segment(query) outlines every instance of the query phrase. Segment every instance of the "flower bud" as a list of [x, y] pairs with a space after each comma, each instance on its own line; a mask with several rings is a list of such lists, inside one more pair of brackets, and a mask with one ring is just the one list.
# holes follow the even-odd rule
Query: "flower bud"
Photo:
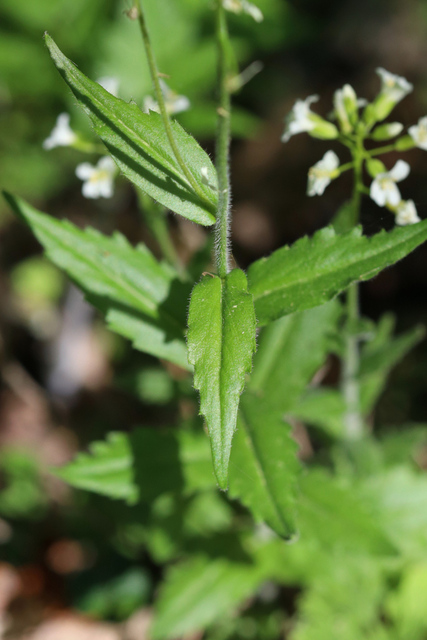
[[378, 175], [386, 172], [387, 171], [385, 166], [384, 163], [379, 160], [374, 158], [371, 158], [367, 160], [366, 165], [367, 170], [371, 177], [375, 179]]
[[403, 124], [396, 122], [392, 122], [381, 125], [375, 128], [370, 137], [374, 140], [379, 141], [387, 140], [393, 138], [397, 136], [402, 132], [404, 128]]

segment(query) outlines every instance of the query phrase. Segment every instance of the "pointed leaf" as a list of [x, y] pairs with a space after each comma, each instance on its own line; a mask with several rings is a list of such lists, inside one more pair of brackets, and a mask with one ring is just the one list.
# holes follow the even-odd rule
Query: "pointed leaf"
[[120, 433], [109, 433], [105, 441], [94, 442], [90, 445], [88, 453], [79, 453], [71, 463], [52, 471], [72, 486], [116, 499], [123, 499], [133, 504], [138, 501], [152, 502], [159, 495], [176, 491], [188, 494], [215, 486], [208, 443], [203, 433], [184, 430], [138, 428], [130, 434]]
[[297, 480], [300, 469], [297, 453], [297, 443], [291, 438], [291, 427], [284, 423], [281, 412], [274, 412], [262, 401], [246, 392], [241, 401], [237, 430], [234, 438], [230, 462], [230, 497], [237, 498], [250, 509], [257, 521], [265, 522], [279, 535], [289, 541], [296, 535], [296, 498]]
[[260, 344], [254, 359], [254, 369], [246, 391], [241, 400], [237, 432], [234, 438], [230, 464], [230, 496], [238, 499], [251, 510], [256, 520], [265, 522], [279, 535], [288, 540], [296, 534], [295, 510], [297, 478], [299, 471], [296, 442], [291, 438], [291, 427], [283, 422], [284, 413], [292, 410], [304, 388], [325, 360], [328, 348], [328, 333], [334, 329], [340, 310], [340, 305], [334, 302], [318, 308], [289, 316], [271, 324], [261, 332]]
[[292, 247], [286, 246], [273, 253], [270, 257], [259, 260], [252, 264], [248, 272], [249, 288], [254, 297], [256, 312], [259, 324], [263, 325], [284, 315], [319, 305], [331, 299], [344, 290], [353, 282], [372, 278], [385, 268], [403, 258], [427, 239], [427, 219], [417, 224], [403, 227], [397, 227], [388, 233], [383, 231], [369, 238], [362, 235], [360, 228], [354, 229], [348, 233], [338, 236], [331, 226], [320, 230], [311, 239], [305, 237], [297, 241]]
[[228, 466], [232, 440], [235, 429], [240, 395], [243, 389], [246, 373], [250, 372], [255, 344], [256, 319], [254, 313], [252, 298], [247, 292], [247, 280], [243, 271], [235, 269], [224, 278], [206, 276], [194, 287], [190, 304], [187, 335], [189, 362], [195, 366], [194, 387], [199, 390], [201, 399], [200, 412], [206, 419], [210, 437], [215, 473], [220, 487], [225, 490], [228, 484]]
[[62, 268], [83, 291], [90, 302], [104, 313], [110, 329], [130, 339], [136, 348], [155, 356], [169, 360], [184, 368], [190, 369], [187, 359], [183, 331], [185, 324], [185, 307], [190, 287], [180, 282], [174, 271], [164, 264], [159, 264], [143, 244], [134, 249], [124, 237], [117, 233], [109, 238], [90, 228], [82, 231], [67, 221], [60, 221], [38, 211], [22, 200], [5, 194], [7, 200], [16, 213], [32, 230], [46, 251], [47, 255], [58, 267]]
[[97, 83], [90, 80], [67, 58], [63, 54], [50, 36], [46, 33], [45, 40], [53, 60], [60, 73], [73, 92], [80, 106], [89, 116], [96, 134], [100, 137], [124, 175], [139, 188], [168, 208], [199, 224], [210, 225], [214, 223], [217, 198], [216, 192], [202, 182], [201, 168], [207, 167], [209, 184], [216, 185], [216, 173], [209, 157], [192, 137], [184, 131], [178, 123], [172, 121], [172, 126], [174, 137], [188, 168], [205, 196], [203, 200], [195, 192], [182, 171], [175, 157], [165, 131], [161, 116], [153, 111], [146, 115], [136, 104], [129, 104], [113, 96]]

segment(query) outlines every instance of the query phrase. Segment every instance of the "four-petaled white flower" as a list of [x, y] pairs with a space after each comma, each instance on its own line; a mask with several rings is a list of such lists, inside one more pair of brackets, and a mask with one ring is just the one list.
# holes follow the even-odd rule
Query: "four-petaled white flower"
[[310, 110], [310, 105], [319, 100], [319, 95], [308, 96], [305, 100], [297, 100], [291, 112], [286, 119], [286, 127], [281, 139], [283, 143], [286, 142], [294, 135], [299, 133], [311, 131], [315, 126], [315, 120], [313, 120], [313, 116], [317, 116]]
[[421, 221], [419, 217], [413, 200], [404, 201], [402, 200], [397, 207], [396, 212], [396, 224], [402, 226], [409, 225], [417, 223]]
[[237, 14], [241, 13], [245, 13], [249, 15], [257, 22], [261, 22], [263, 19], [263, 15], [260, 9], [255, 5], [247, 0], [223, 0], [223, 5], [225, 9]]
[[322, 195], [327, 187], [333, 179], [339, 175], [338, 169], [340, 162], [338, 156], [332, 151], [328, 151], [321, 160], [311, 167], [308, 173], [308, 187], [307, 192], [309, 196]]
[[403, 77], [393, 74], [382, 68], [377, 68], [376, 72], [380, 76], [382, 84], [381, 89], [381, 95], [387, 98], [391, 103], [397, 104], [413, 90], [413, 85]]
[[401, 195], [396, 183], [402, 181], [409, 175], [410, 167], [408, 163], [402, 160], [398, 160], [395, 165], [390, 171], [378, 174], [372, 182], [370, 190], [370, 197], [375, 201], [378, 206], [384, 206], [388, 205], [394, 208], [398, 206], [401, 201]]
[[83, 180], [82, 193], [87, 198], [95, 199], [101, 197], [110, 198], [113, 194], [113, 182], [117, 169], [116, 165], [110, 156], [103, 156], [98, 162], [96, 167], [87, 162], [79, 164], [76, 168], [76, 174], [79, 179]]
[[[161, 79], [159, 79], [160, 84], [165, 103], [166, 109], [169, 115], [172, 115], [180, 113], [189, 109], [191, 104], [187, 96], [179, 95], [175, 92]], [[160, 112], [159, 106], [156, 100], [155, 100], [150, 96], [145, 96], [143, 103], [143, 109], [146, 114], [150, 111]]]
[[427, 117], [424, 117], [418, 120], [418, 125], [414, 125], [409, 128], [408, 131], [414, 142], [416, 146], [422, 149], [427, 150]]
[[113, 96], [118, 97], [118, 94], [120, 82], [118, 78], [114, 77], [107, 76], [98, 78], [96, 82], [100, 85]]
[[63, 146], [72, 146], [77, 139], [77, 134], [70, 128], [70, 115], [67, 113], [61, 113], [57, 119], [54, 127], [48, 138], [45, 139], [43, 143], [43, 149], [50, 150], [56, 147]]

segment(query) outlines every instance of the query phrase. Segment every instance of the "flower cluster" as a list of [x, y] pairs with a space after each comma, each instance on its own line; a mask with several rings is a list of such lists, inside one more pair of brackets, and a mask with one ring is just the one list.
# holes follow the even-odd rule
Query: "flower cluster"
[[249, 15], [257, 22], [261, 22], [263, 19], [263, 15], [260, 9], [255, 5], [247, 0], [222, 0], [223, 5], [225, 9], [232, 12], [237, 14], [241, 13], [245, 13]]
[[312, 111], [311, 105], [318, 100], [318, 96], [310, 96], [304, 100], [298, 100], [286, 119], [282, 142], [288, 142], [291, 137], [302, 132], [308, 132], [312, 137], [339, 141], [351, 151], [352, 161], [341, 165], [338, 155], [332, 150], [325, 153], [324, 157], [309, 170], [307, 192], [309, 196], [322, 195], [329, 183], [346, 170], [365, 167], [372, 180], [369, 188], [360, 183], [360, 191], [368, 193], [374, 202], [381, 207], [386, 207], [395, 214], [396, 224], [401, 225], [413, 224], [420, 221], [414, 202], [410, 200], [403, 200], [397, 184], [409, 176], [410, 168], [408, 163], [399, 159], [390, 171], [376, 156], [392, 151], [404, 151], [416, 147], [427, 150], [427, 116], [420, 119], [417, 125], [409, 127], [408, 132], [391, 144], [374, 149], [366, 149], [365, 141], [388, 141], [401, 135], [404, 129], [403, 123], [395, 122], [380, 123], [389, 116], [395, 106], [413, 90], [413, 86], [404, 78], [391, 73], [380, 67], [377, 71], [381, 81], [380, 91], [372, 103], [358, 97], [352, 87], [348, 83], [334, 93], [334, 109], [331, 122]]
[[[114, 180], [119, 171], [111, 156], [103, 155], [95, 165], [85, 162], [78, 164], [75, 171], [76, 175], [82, 182], [82, 193], [84, 197], [94, 199], [102, 197], [111, 198], [114, 192]], [[59, 147], [72, 147], [79, 151], [87, 153], [96, 153], [100, 151], [97, 145], [72, 129], [70, 125], [70, 115], [62, 112], [58, 117], [53, 129], [43, 143], [43, 148], [49, 150]], [[172, 91], [164, 81], [160, 79], [160, 83], [168, 114], [173, 115], [185, 111], [191, 106], [187, 97], [179, 95]], [[119, 83], [118, 78], [110, 77], [102, 77], [97, 80], [98, 84], [115, 97], [118, 97]], [[160, 111], [157, 102], [150, 96], [146, 96], [143, 102], [143, 110], [147, 113], [151, 111]]]

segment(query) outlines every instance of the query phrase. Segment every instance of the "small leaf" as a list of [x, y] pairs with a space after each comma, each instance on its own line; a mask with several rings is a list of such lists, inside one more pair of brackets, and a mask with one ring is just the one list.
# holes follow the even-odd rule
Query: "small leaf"
[[21, 199], [5, 194], [7, 200], [17, 215], [31, 228], [52, 262], [64, 270], [86, 295], [88, 301], [105, 314], [107, 324], [110, 329], [131, 340], [136, 348], [155, 356], [168, 360], [189, 370], [183, 332], [185, 324], [185, 307], [190, 287], [180, 282], [176, 273], [168, 266], [158, 263], [143, 244], [134, 249], [124, 237], [117, 233], [109, 238], [90, 228], [82, 231], [67, 221], [60, 221], [38, 211]]
[[63, 54], [50, 36], [46, 33], [45, 40], [56, 67], [77, 98], [79, 105], [89, 116], [96, 134], [100, 137], [124, 175], [139, 188], [168, 208], [197, 223], [208, 226], [214, 223], [217, 200], [216, 192], [203, 183], [201, 177], [201, 169], [206, 166], [210, 184], [216, 185], [216, 173], [209, 157], [192, 137], [176, 122], [171, 123], [176, 142], [189, 170], [206, 198], [202, 200], [189, 183], [175, 157], [164, 129], [161, 116], [153, 112], [146, 114], [135, 104], [129, 104], [113, 96], [97, 83], [90, 80], [67, 58]]
[[344, 417], [346, 410], [345, 400], [339, 391], [325, 387], [310, 390], [302, 397], [298, 403], [292, 410], [292, 415], [297, 418], [309, 424], [321, 429], [330, 437], [339, 439], [343, 437], [344, 433]]
[[417, 224], [395, 228], [390, 232], [383, 231], [369, 238], [362, 235], [360, 227], [342, 235], [337, 235], [331, 226], [320, 230], [311, 239], [305, 237], [297, 241], [292, 247], [286, 246], [273, 253], [270, 257], [259, 260], [252, 264], [248, 272], [249, 290], [253, 294], [257, 317], [260, 325], [264, 325], [284, 315], [323, 304], [344, 290], [353, 282], [360, 280], [367, 280], [378, 274], [381, 270], [403, 258], [427, 239], [427, 219]]
[[235, 269], [224, 278], [204, 276], [193, 290], [190, 304], [187, 335], [189, 361], [195, 368], [194, 387], [199, 390], [201, 399], [200, 412], [206, 419], [210, 437], [215, 472], [220, 488], [226, 491], [228, 483], [228, 467], [232, 440], [235, 429], [240, 395], [243, 389], [246, 373], [250, 372], [255, 344], [255, 335], [256, 321], [254, 313], [252, 298], [247, 292], [247, 281], [243, 271]]

